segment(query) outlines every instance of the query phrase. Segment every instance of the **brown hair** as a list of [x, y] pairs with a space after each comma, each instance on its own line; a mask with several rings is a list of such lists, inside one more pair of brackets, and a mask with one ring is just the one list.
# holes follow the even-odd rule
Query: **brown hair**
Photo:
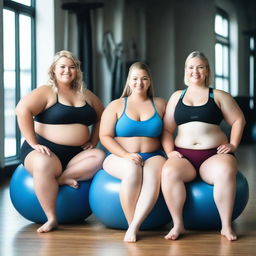
[[138, 69], [145, 70], [147, 73], [149, 77], [150, 81], [150, 85], [148, 89], [147, 94], [149, 97], [153, 97], [154, 96], [153, 85], [152, 77], [150, 69], [145, 63], [141, 62], [135, 62], [130, 66], [126, 82], [123, 92], [121, 96], [122, 97], [126, 97], [132, 94], [131, 90], [129, 86], [129, 81], [132, 69]]

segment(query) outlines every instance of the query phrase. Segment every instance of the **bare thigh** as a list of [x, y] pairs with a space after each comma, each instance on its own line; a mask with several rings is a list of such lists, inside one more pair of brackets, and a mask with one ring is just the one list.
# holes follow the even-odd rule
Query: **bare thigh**
[[102, 150], [94, 148], [95, 149], [89, 149], [82, 151], [71, 159], [68, 163], [66, 168], [67, 168], [87, 158], [95, 158], [95, 161], [103, 161], [105, 154]]
[[202, 179], [203, 180], [209, 184], [215, 184], [213, 183], [217, 180], [215, 179], [221, 179], [224, 173], [224, 172], [228, 172], [233, 175], [236, 175], [237, 171], [237, 161], [235, 157], [233, 155], [229, 154], [217, 154], [212, 156], [203, 162], [200, 168], [199, 172]]
[[196, 177], [197, 173], [197, 172], [192, 164], [185, 158], [180, 158], [171, 156], [166, 162], [163, 167], [163, 177], [174, 177], [180, 179], [184, 182], [188, 182], [192, 180]]
[[55, 155], [52, 151], [50, 156], [41, 153], [36, 151], [37, 150], [33, 150], [26, 156], [24, 164], [25, 167], [33, 177], [34, 172], [38, 170], [38, 171], [43, 170], [51, 172], [57, 177], [58, 176], [62, 173], [62, 166], [60, 161], [56, 155]]
[[162, 169], [162, 168], [166, 160], [163, 156], [162, 156], [157, 155], [157, 156], [152, 157], [144, 161], [143, 172], [143, 173], [147, 174], [149, 172], [156, 172], [160, 177]]
[[132, 172], [137, 170], [141, 170], [142, 168], [141, 166], [137, 165], [131, 160], [117, 156], [113, 154], [111, 154], [104, 160], [103, 165], [103, 169], [111, 175], [117, 178], [122, 180], [124, 177]]

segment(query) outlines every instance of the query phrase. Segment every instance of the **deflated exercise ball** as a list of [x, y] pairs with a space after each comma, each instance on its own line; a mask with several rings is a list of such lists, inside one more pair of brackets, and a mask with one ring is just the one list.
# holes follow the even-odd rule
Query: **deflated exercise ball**
[[[213, 198], [213, 186], [206, 183], [201, 180], [196, 180], [186, 184], [187, 198], [185, 203], [183, 212], [184, 220], [184, 224], [186, 229], [202, 230], [217, 229], [221, 228], [221, 222], [219, 214]], [[248, 201], [249, 197], [249, 188], [248, 183], [244, 175], [240, 172], [238, 172], [237, 175], [236, 196], [234, 206], [232, 220], [234, 220], [241, 214], [245, 207]]]
[[[92, 211], [98, 220], [106, 226], [111, 228], [118, 229], [127, 229], [128, 225], [124, 214], [121, 205], [119, 197], [120, 187], [121, 181], [118, 179], [110, 175], [104, 170], [100, 170], [94, 177], [90, 189], [89, 196], [89, 200]], [[144, 221], [141, 226], [141, 229], [147, 230], [151, 229], [155, 229], [165, 225], [171, 221], [171, 218], [164, 200], [161, 193], [156, 203], [156, 204], [149, 215]]]
[[[38, 223], [44, 223], [47, 219], [44, 213], [38, 200], [34, 190], [33, 179], [29, 172], [25, 169], [23, 165], [19, 165], [14, 172], [10, 182], [10, 194], [11, 200], [16, 210], [25, 218], [33, 222]], [[60, 186], [57, 198], [56, 210], [57, 214], [58, 221], [60, 224], [81, 222], [91, 214], [91, 210], [89, 204], [89, 191], [91, 180], [79, 182], [79, 188], [76, 189], [66, 185]]]

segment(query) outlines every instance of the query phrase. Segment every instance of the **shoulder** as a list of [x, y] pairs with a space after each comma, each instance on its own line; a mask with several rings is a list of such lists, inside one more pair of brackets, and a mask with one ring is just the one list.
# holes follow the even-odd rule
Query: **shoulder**
[[125, 100], [123, 97], [112, 101], [108, 104], [107, 109], [114, 109], [118, 111], [119, 110], [124, 107], [124, 100]]
[[165, 99], [158, 97], [153, 97], [153, 101], [157, 109], [164, 111], [165, 111], [165, 110], [167, 103]]
[[103, 108], [103, 105], [101, 101], [98, 96], [88, 89], [85, 89], [84, 92], [84, 96], [86, 101], [91, 105], [96, 108], [101, 107], [99, 108]]
[[216, 95], [218, 97], [228, 97], [231, 95], [223, 90], [212, 88], [213, 90], [214, 95]]
[[237, 106], [237, 104], [234, 98], [228, 93], [222, 90], [216, 89], [213, 90], [214, 94], [214, 99], [218, 106], [222, 108], [226, 106], [227, 107]]
[[226, 100], [233, 100], [233, 98], [229, 93], [222, 90], [217, 89], [213, 89], [214, 99], [218, 101], [221, 101], [225, 99]]
[[158, 97], [153, 97], [153, 100], [155, 104], [164, 105], [168, 104], [167, 103], [165, 99]]
[[172, 102], [173, 103], [177, 103], [181, 96], [184, 90], [178, 90], [173, 93], [171, 95], [169, 99], [168, 103]]
[[48, 85], [43, 85], [34, 89], [28, 94], [23, 98], [27, 99], [26, 98], [32, 99], [34, 98], [40, 100], [38, 101], [47, 100], [45, 99], [50, 100], [53, 98], [55, 99], [56, 97], [56, 92], [54, 92], [54, 90], [52, 86]]

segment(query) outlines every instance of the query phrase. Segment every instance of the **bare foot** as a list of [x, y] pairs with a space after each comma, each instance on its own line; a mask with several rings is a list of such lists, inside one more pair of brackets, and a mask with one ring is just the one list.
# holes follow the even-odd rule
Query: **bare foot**
[[39, 228], [37, 230], [38, 233], [46, 233], [52, 231], [52, 230], [57, 228], [58, 225], [56, 220], [51, 220], [53, 221], [48, 221]]
[[124, 239], [125, 242], [134, 243], [137, 241], [136, 236], [137, 230], [131, 226], [129, 226], [128, 230], [126, 232]]
[[61, 185], [67, 185], [74, 188], [78, 188], [79, 187], [79, 183], [74, 179], [68, 178], [62, 179], [64, 178], [59, 178], [58, 180], [58, 184]]
[[222, 228], [221, 233], [221, 235], [225, 236], [229, 241], [233, 241], [237, 240], [237, 236], [234, 231], [230, 228]]
[[182, 227], [173, 227], [165, 237], [165, 239], [170, 240], [177, 240], [179, 238], [180, 234], [181, 234], [185, 232], [185, 229]]

